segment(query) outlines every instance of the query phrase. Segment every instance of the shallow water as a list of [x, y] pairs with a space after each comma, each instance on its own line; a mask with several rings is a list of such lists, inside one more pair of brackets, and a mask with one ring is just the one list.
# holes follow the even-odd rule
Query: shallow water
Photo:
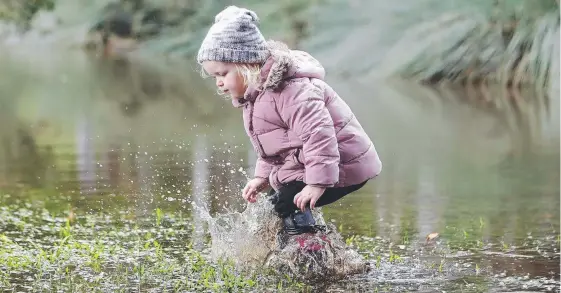
[[[213, 93], [210, 82], [201, 81], [193, 64], [179, 61], [146, 60], [142, 61], [104, 60], [79, 54], [45, 58], [35, 55], [2, 61], [5, 79], [1, 81], [0, 182], [3, 208], [0, 233], [21, 247], [33, 242], [46, 250], [55, 248], [65, 236], [65, 219], [76, 218], [81, 235], [75, 233], [72, 241], [92, 239], [93, 234], [106, 244], [118, 271], [130, 265], [131, 270], [139, 270], [143, 252], [156, 259], [159, 244], [169, 263], [179, 267], [191, 259], [185, 243], [192, 243], [196, 250], [209, 253], [205, 219], [192, 211], [192, 203], [208, 207], [211, 215], [243, 210], [245, 206], [239, 195], [256, 159], [243, 130], [239, 111]], [[333, 284], [321, 284], [324, 291], [455, 291], [478, 292], [559, 290], [559, 100], [524, 91], [505, 92], [492, 88], [428, 88], [395, 81], [364, 83], [332, 78], [332, 84], [348, 102], [375, 143], [384, 164], [383, 173], [360, 191], [322, 210], [325, 219], [335, 225], [348, 243], [370, 261], [370, 271]], [[149, 291], [181, 279], [159, 267], [152, 266], [148, 280], [129, 278], [126, 284]], [[4, 289], [45, 284], [12, 276], [12, 283]], [[146, 239], [158, 239], [158, 245], [151, 244], [144, 250], [134, 247], [147, 245]], [[25, 250], [13, 248], [0, 262]], [[103, 273], [115, 281], [113, 270], [104, 268]], [[160, 282], [158, 272], [171, 281]], [[439, 233], [435, 239], [426, 239], [430, 233]], [[200, 278], [209, 272], [200, 270]], [[155, 216], [157, 208], [163, 216]]]

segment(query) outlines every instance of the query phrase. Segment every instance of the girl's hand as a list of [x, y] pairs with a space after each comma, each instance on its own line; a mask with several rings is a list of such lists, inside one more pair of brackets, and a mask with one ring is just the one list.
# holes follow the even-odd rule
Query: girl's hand
[[297, 194], [294, 198], [294, 203], [301, 211], [305, 210], [307, 204], [310, 203], [310, 209], [314, 209], [316, 203], [323, 194], [325, 192], [325, 188], [321, 187], [306, 185], [301, 192]]
[[244, 188], [242, 193], [242, 197], [249, 202], [252, 203], [256, 202], [257, 196], [259, 192], [270, 186], [269, 185], [268, 180], [264, 178], [254, 178], [248, 182]]

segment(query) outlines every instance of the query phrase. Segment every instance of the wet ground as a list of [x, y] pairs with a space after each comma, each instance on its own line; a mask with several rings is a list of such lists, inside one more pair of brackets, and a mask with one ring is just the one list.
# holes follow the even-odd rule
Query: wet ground
[[0, 134], [0, 291], [8, 292], [107, 291], [234, 291], [309, 290], [311, 285], [328, 292], [439, 292], [559, 291], [559, 100], [527, 91], [506, 91], [484, 87], [455, 88], [451, 87], [428, 88], [396, 81], [359, 84], [351, 80], [331, 80], [335, 88], [346, 99], [374, 141], [384, 164], [383, 174], [360, 191], [322, 210], [326, 219], [336, 225], [348, 243], [369, 260], [371, 272], [328, 284], [305, 284], [271, 272], [245, 270], [231, 264], [210, 262], [205, 256], [208, 241], [203, 222], [192, 211], [192, 203], [205, 203], [214, 214], [245, 208], [239, 194], [256, 160], [243, 130], [239, 110], [212, 92], [211, 84], [201, 80], [193, 63], [155, 60], [132, 62], [68, 54], [49, 58], [31, 57], [2, 61], [6, 77], [1, 81]]

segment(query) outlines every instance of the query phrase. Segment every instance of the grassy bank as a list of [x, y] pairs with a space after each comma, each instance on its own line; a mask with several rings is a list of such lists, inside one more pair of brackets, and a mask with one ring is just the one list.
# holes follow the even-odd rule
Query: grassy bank
[[[454, 8], [416, 24], [408, 30], [390, 53], [389, 59], [395, 62], [391, 69], [404, 77], [422, 82], [435, 83], [446, 81], [467, 83], [474, 82], [496, 82], [511, 86], [519, 86], [530, 84], [542, 89], [548, 88], [552, 82], [558, 89], [559, 63], [559, 2], [555, 0], [537, 1], [522, 0], [512, 1], [474, 1], [470, 10], [460, 11]], [[427, 0], [424, 4], [429, 5], [431, 1]]]

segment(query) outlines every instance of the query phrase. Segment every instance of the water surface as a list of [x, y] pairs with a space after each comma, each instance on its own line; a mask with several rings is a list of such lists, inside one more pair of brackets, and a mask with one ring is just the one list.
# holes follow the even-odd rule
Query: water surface
[[[350, 105], [375, 144], [384, 165], [382, 174], [358, 192], [324, 209], [325, 217], [336, 225], [351, 244], [356, 245], [374, 259], [398, 254], [403, 262], [384, 262], [367, 275], [332, 285], [328, 289], [432, 291], [438, 289], [487, 291], [559, 288], [559, 101], [525, 90], [504, 90], [492, 87], [424, 87], [401, 81], [375, 81], [365, 84], [328, 74], [333, 86]], [[68, 213], [69, 209], [78, 219], [96, 215], [126, 214], [126, 220], [148, 227], [156, 209], [184, 218], [199, 231], [203, 224], [192, 211], [191, 202], [205, 203], [216, 213], [244, 209], [240, 191], [252, 171], [255, 156], [243, 129], [240, 111], [214, 93], [211, 82], [201, 80], [194, 63], [178, 60], [108, 60], [76, 53], [48, 57], [28, 56], [4, 62], [1, 105], [0, 185], [3, 205], [21, 204], [60, 197], [58, 202], [45, 203], [46, 210]], [[166, 245], [179, 249], [194, 237], [204, 244], [201, 234], [186, 232]], [[411, 276], [407, 265], [432, 267], [433, 275]], [[0, 231], [15, 239], [19, 236], [10, 225], [0, 225]], [[438, 232], [440, 237], [427, 243], [427, 235]], [[128, 228], [109, 222], [100, 226]]]

